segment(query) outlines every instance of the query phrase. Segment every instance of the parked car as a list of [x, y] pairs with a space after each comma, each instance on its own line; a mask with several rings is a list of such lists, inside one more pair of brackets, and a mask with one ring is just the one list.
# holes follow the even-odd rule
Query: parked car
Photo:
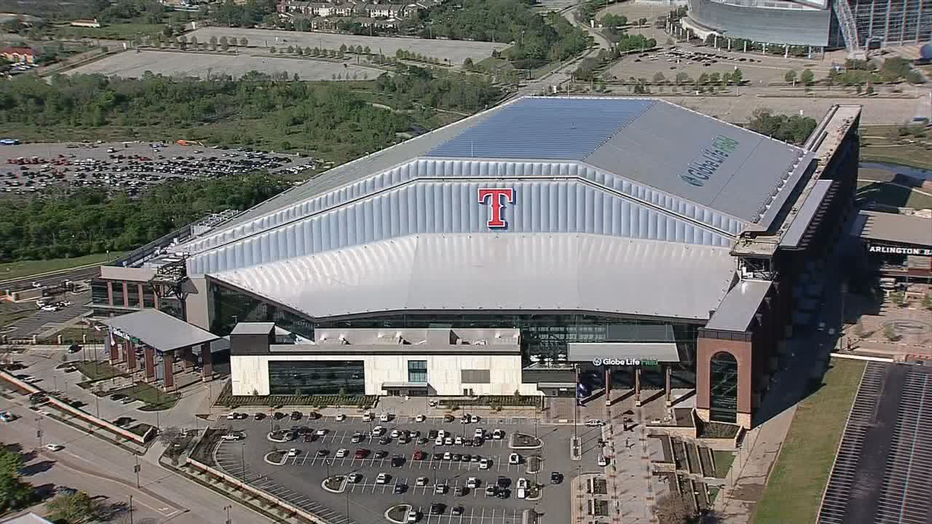
[[500, 440], [504, 438], [505, 433], [503, 430], [499, 429], [495, 429], [492, 434], [492, 439], [495, 440]]
[[380, 422], [385, 423], [389, 422], [391, 419], [391, 415], [388, 413], [384, 412], [380, 415], [379, 420]]
[[383, 472], [377, 475], [376, 480], [376, 484], [387, 484], [391, 476]]
[[584, 423], [588, 427], [600, 427], [605, 425], [604, 421], [600, 419], [589, 419]]
[[341, 413], [335, 416], [335, 420], [339, 422], [345, 421], [346, 419], [346, 415]]
[[348, 483], [356, 484], [362, 481], [363, 477], [364, 476], [360, 473], [352, 473], [347, 476]]
[[516, 465], [520, 464], [521, 460], [521, 456], [517, 453], [511, 453], [508, 460], [510, 465]]
[[290, 448], [287, 455], [289, 457], [297, 457], [300, 452], [299, 450], [295, 448]]
[[127, 398], [127, 395], [119, 393], [117, 393], [110, 395], [110, 399], [114, 401], [119, 401], [124, 399]]
[[259, 421], [259, 420], [263, 420], [266, 416], [265, 414], [260, 412], [256, 412], [254, 415], [254, 420]]
[[467, 481], [466, 486], [471, 489], [474, 489], [479, 487], [480, 486], [480, 482], [478, 478], [474, 477], [469, 477]]
[[302, 413], [298, 411], [293, 411], [290, 416], [291, 420], [300, 420], [302, 417]]
[[550, 476], [550, 482], [553, 484], [558, 484], [562, 483], [563, 479], [563, 475], [561, 473], [557, 472], [552, 472]]
[[338, 449], [335, 455], [336, 458], [345, 458], [348, 454], [348, 450], [345, 448], [342, 448]]
[[422, 477], [417, 477], [416, 482], [416, 486], [426, 486], [429, 482], [429, 481], [428, 477], [420, 476]]
[[422, 414], [415, 416], [415, 421], [419, 423], [422, 423], [426, 421], [426, 416]]
[[445, 512], [446, 506], [445, 504], [437, 502], [433, 502], [430, 506], [430, 513], [433, 515], [441, 515]]
[[11, 413], [7, 411], [3, 411], [5, 412], [0, 412], [0, 421], [5, 422], [11, 422], [16, 419], [16, 416]]
[[607, 457], [603, 455], [599, 455], [597, 462], [600, 467], [606, 467], [609, 463], [609, 461]]
[[56, 452], [61, 450], [64, 449], [64, 446], [60, 444], [54, 443], [50, 443], [45, 445], [45, 449], [49, 451]]

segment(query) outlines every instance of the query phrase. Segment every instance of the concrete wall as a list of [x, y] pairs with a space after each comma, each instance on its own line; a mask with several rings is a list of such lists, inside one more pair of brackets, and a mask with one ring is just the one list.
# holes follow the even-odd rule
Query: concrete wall
[[209, 325], [208, 302], [206, 277], [201, 276], [199, 277], [192, 277], [185, 285], [189, 292], [186, 302], [186, 308], [187, 322], [203, 329], [209, 331]]
[[[252, 395], [255, 390], [260, 395], [269, 395], [269, 361], [335, 361], [360, 360], [364, 361], [365, 391], [366, 395], [382, 395], [388, 393], [381, 388], [384, 383], [394, 383], [407, 382], [407, 360], [427, 360], [428, 382], [432, 394], [443, 396], [454, 396], [463, 395], [463, 388], [471, 388], [476, 395], [513, 395], [516, 389], [523, 395], [539, 395], [535, 384], [522, 384], [521, 355], [437, 355], [433, 356], [413, 355], [362, 355], [358, 357], [343, 355], [293, 355], [245, 356], [233, 355], [231, 359], [231, 376], [233, 395]], [[461, 369], [481, 369], [490, 371], [490, 384], [462, 384], [461, 379]]]

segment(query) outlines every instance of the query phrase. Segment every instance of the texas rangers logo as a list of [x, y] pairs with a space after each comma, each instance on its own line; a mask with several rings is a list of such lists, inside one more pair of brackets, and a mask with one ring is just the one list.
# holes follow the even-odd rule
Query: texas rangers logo
[[503, 212], [506, 203], [513, 204], [515, 201], [515, 188], [478, 188], [478, 202], [484, 204], [488, 202], [489, 210], [489, 218], [486, 225], [491, 229], [502, 229], [507, 227], [507, 223], [504, 219]]

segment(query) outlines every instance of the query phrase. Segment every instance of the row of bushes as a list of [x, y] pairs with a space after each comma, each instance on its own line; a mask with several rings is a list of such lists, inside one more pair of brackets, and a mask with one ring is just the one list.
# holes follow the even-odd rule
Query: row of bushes
[[450, 399], [440, 400], [441, 405], [447, 408], [457, 408], [473, 406], [485, 406], [494, 408], [520, 406], [518, 407], [533, 407], [542, 408], [542, 397], [536, 396], [529, 396], [512, 395], [508, 396], [481, 396], [476, 398]]

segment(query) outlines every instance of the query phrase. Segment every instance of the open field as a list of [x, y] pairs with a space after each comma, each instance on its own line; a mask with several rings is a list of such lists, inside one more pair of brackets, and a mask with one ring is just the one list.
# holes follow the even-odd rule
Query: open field
[[24, 261], [0, 264], [0, 280], [5, 280], [22, 278], [37, 274], [66, 269], [93, 264], [98, 264], [118, 258], [124, 253], [110, 253], [108, 254], [96, 254], [79, 257], [33, 261]]
[[932, 197], [909, 188], [903, 186], [882, 182], [876, 181], [858, 180], [857, 197], [866, 199], [873, 202], [883, 205], [895, 207], [908, 207], [916, 209], [921, 209], [932, 208]]
[[790, 429], [757, 510], [754, 522], [761, 524], [795, 523], [814, 522], [844, 428], [865, 367], [864, 362], [841, 359], [832, 359], [830, 368], [823, 378], [823, 385], [799, 404]]
[[114, 24], [107, 24], [100, 28], [78, 27], [67, 25], [53, 26], [49, 31], [58, 38], [95, 38], [100, 39], [131, 40], [138, 36], [159, 34], [164, 28], [164, 25], [160, 24], [132, 23], [118, 23]]
[[187, 34], [189, 40], [193, 35], [200, 42], [208, 42], [212, 36], [216, 37], [236, 35], [237, 38], [247, 38], [249, 45], [262, 48], [274, 46], [279, 48], [291, 45], [312, 48], [339, 49], [341, 45], [369, 47], [373, 53], [381, 53], [387, 56], [395, 56], [396, 51], [400, 49], [443, 60], [449, 60], [450, 65], [461, 65], [467, 57], [477, 62], [492, 55], [492, 50], [502, 50], [510, 46], [504, 43], [496, 43], [454, 40], [359, 36], [339, 34], [250, 29], [232, 29], [217, 27], [206, 27]]
[[146, 71], [167, 76], [193, 77], [206, 78], [208, 74], [228, 74], [236, 79], [251, 71], [256, 71], [270, 74], [286, 72], [291, 76], [296, 74], [300, 79], [309, 81], [332, 80], [338, 74], [345, 79], [351, 79], [354, 73], [358, 79], [375, 78], [382, 72], [377, 69], [353, 65], [351, 62], [344, 63], [298, 58], [285, 58], [266, 55], [203, 53], [191, 52], [142, 50], [138, 52], [129, 51], [117, 54], [72, 70], [65, 74], [99, 74], [129, 78], [141, 78]]

